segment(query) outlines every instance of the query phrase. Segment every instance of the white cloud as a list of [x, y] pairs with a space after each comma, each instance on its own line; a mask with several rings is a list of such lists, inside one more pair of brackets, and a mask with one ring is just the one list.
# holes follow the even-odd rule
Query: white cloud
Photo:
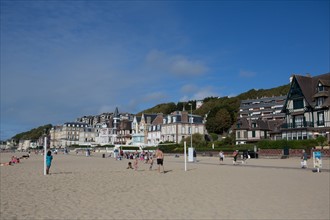
[[239, 75], [240, 77], [247, 78], [251, 78], [256, 76], [257, 75], [256, 72], [244, 70], [240, 70]]
[[181, 102], [185, 102], [191, 100], [202, 100], [207, 97], [212, 97], [210, 96], [216, 97], [220, 95], [216, 92], [215, 93], [215, 88], [212, 86], [206, 86], [202, 87], [194, 85], [185, 85], [181, 88], [181, 93], [182, 91], [183, 95], [180, 99]]
[[164, 72], [168, 72], [174, 75], [181, 76], [196, 76], [200, 75], [205, 74], [208, 70], [207, 66], [201, 61], [199, 60], [194, 60], [182, 55], [176, 55], [178, 54], [173, 55], [167, 54], [158, 50], [152, 50], [147, 54], [146, 59], [147, 66], [148, 66], [156, 70]]

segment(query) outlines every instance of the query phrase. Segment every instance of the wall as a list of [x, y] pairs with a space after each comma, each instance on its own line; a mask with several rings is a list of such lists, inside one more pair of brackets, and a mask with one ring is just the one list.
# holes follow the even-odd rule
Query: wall
[[[280, 157], [283, 155], [284, 151], [281, 149], [260, 149], [259, 152], [259, 157]], [[319, 151], [321, 152], [323, 157], [325, 157], [330, 158], [330, 149], [311, 149], [310, 151], [306, 151], [309, 156], [312, 157], [312, 152], [315, 151]], [[289, 149], [289, 157], [301, 157], [302, 155], [303, 150], [301, 149]]]

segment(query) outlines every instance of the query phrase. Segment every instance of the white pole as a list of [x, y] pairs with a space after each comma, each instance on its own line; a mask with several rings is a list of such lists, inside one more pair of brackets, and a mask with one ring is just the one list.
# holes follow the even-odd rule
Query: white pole
[[190, 104], [191, 106], [191, 119], [190, 123], [191, 127], [191, 143], [190, 147], [192, 148], [192, 133], [193, 135], [192, 128], [192, 123], [193, 119], [192, 112], [192, 103]]
[[45, 136], [44, 139], [44, 175], [46, 175], [46, 163], [47, 149], [47, 136]]
[[184, 155], [185, 167], [185, 171], [187, 171], [187, 162], [186, 149], [186, 141], [184, 141]]

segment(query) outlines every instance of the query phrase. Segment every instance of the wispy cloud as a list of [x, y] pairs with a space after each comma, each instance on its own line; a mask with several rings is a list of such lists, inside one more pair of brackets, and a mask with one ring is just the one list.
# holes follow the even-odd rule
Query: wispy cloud
[[244, 70], [240, 70], [239, 75], [240, 77], [245, 78], [251, 78], [256, 76], [257, 75], [256, 72]]
[[203, 86], [203, 87], [195, 85], [189, 84], [188, 85], [184, 85], [181, 89], [182, 96], [180, 99], [180, 101], [185, 102], [191, 100], [202, 100], [207, 97], [215, 97], [219, 96], [219, 93], [217, 92], [215, 87], [211, 86]]
[[206, 73], [208, 69], [206, 65], [201, 61], [199, 60], [195, 60], [183, 55], [177, 54], [173, 54], [173, 55], [157, 50], [152, 50], [147, 54], [146, 59], [147, 66], [148, 66], [155, 69], [160, 69], [173, 75], [182, 76], [198, 76]]

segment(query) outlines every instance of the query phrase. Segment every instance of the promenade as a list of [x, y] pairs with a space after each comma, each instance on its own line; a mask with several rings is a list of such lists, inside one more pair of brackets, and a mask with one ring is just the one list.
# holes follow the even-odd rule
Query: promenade
[[[90, 157], [86, 157], [82, 154], [78, 155], [72, 153], [68, 155], [59, 154], [54, 156], [52, 167], [48, 176], [43, 176], [43, 156], [32, 154], [29, 159], [22, 159], [21, 163], [10, 166], [1, 166], [0, 171], [0, 219], [134, 219], [307, 219], [329, 219], [330, 195], [330, 183], [329, 160], [323, 160], [323, 169], [321, 173], [312, 172], [312, 160], [308, 160], [308, 169], [300, 169], [300, 159], [296, 158], [282, 159], [249, 159], [245, 165], [232, 165], [232, 158], [226, 158], [221, 166], [217, 157], [197, 157], [198, 163], [188, 163], [186, 172], [183, 157], [176, 158], [172, 155], [166, 155], [164, 163], [166, 173], [158, 173], [156, 161], [151, 172], [148, 165], [140, 161], [138, 171], [126, 169], [129, 160], [118, 161], [108, 157], [102, 158], [101, 153], [95, 153]], [[7, 162], [13, 154], [3, 152], [0, 157], [1, 162]]]

